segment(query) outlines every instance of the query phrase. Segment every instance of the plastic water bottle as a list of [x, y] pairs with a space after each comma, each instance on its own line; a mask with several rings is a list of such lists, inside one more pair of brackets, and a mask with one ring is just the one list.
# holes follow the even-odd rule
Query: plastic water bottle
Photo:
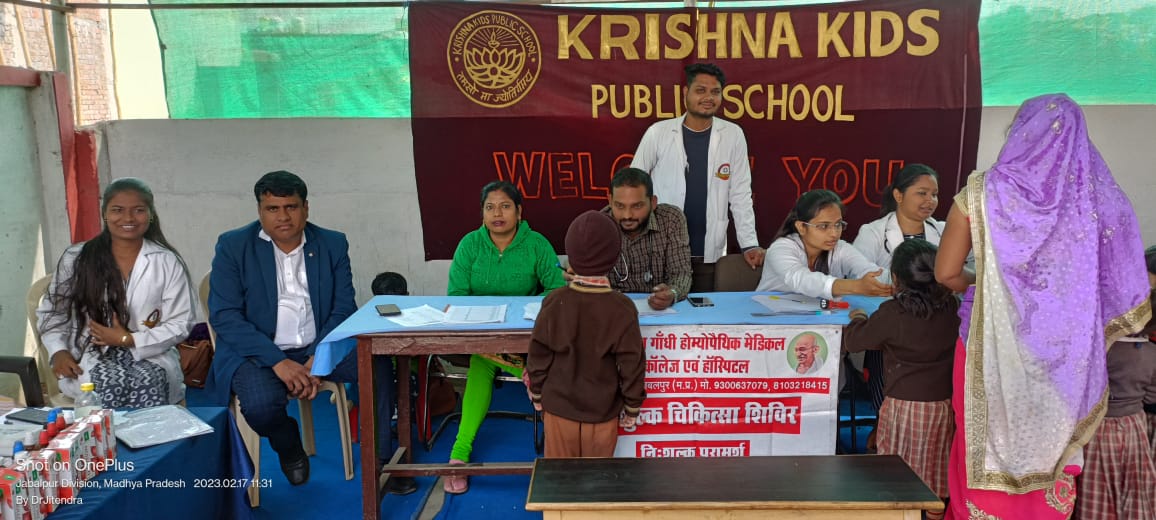
[[103, 409], [103, 404], [101, 398], [95, 391], [95, 384], [90, 382], [81, 384], [82, 395], [76, 401], [74, 406], [75, 412], [75, 416], [78, 420], [88, 416], [91, 412]]

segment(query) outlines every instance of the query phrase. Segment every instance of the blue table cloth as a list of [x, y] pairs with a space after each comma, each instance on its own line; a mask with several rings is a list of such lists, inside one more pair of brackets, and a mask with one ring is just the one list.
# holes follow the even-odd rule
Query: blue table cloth
[[[80, 503], [62, 505], [48, 517], [55, 520], [92, 519], [150, 518], [201, 520], [222, 518], [239, 519], [252, 518], [252, 511], [248, 504], [244, 487], [219, 487], [232, 479], [252, 479], [252, 465], [242, 445], [231, 415], [224, 407], [191, 408], [187, 409], [215, 429], [211, 433], [151, 447], [132, 449], [119, 442], [116, 460], [116, 470], [105, 471], [93, 479], [100, 484], [84, 488], [79, 494]], [[160, 487], [157, 483], [176, 483], [184, 487]], [[133, 488], [131, 483], [141, 483], [140, 487]], [[145, 487], [147, 481], [152, 481], [152, 486]]]
[[[322, 376], [331, 373], [338, 363], [356, 347], [356, 335], [375, 333], [413, 331], [438, 331], [531, 330], [534, 322], [523, 317], [525, 304], [539, 302], [543, 297], [451, 296], [375, 296], [318, 343], [312, 371], [314, 375]], [[715, 325], [845, 325], [849, 323], [848, 310], [837, 310], [829, 314], [774, 316], [752, 316], [752, 313], [767, 312], [765, 308], [750, 297], [759, 294], [782, 294], [775, 293], [735, 292], [731, 293], [703, 293], [714, 302], [714, 307], [694, 307], [684, 300], [673, 305], [678, 314], [640, 316], [641, 326], [686, 325], [704, 324]], [[508, 305], [504, 322], [483, 324], [453, 324], [441, 323], [418, 327], [403, 327], [377, 314], [375, 305], [392, 303], [403, 309], [428, 305], [442, 310], [448, 305]], [[853, 308], [861, 308], [871, 313], [886, 299], [882, 298], [855, 296], [843, 297]], [[642, 294], [628, 295], [634, 299], [647, 297]]]

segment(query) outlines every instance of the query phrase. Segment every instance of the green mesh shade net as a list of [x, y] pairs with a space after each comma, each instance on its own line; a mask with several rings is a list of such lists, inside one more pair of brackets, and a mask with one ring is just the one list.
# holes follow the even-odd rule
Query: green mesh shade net
[[[325, 8], [157, 10], [153, 12], [163, 56], [166, 97], [171, 118], [388, 117], [409, 117], [410, 95], [405, 8], [389, 7], [385, 8]], [[218, 0], [151, 0], [152, 4], [223, 3]]]
[[[163, 55], [166, 95], [171, 118], [382, 117], [410, 117], [410, 98], [407, 13], [403, 7], [327, 8], [153, 10]], [[979, 22], [984, 105], [1013, 106], [1032, 96], [1049, 92], [1065, 92], [1084, 104], [1156, 104], [1156, 0], [1129, 0], [1062, 2], [1043, 0], [984, 1]], [[715, 7], [776, 8], [803, 2], [716, 2]], [[680, 7], [683, 2], [623, 3], [615, 7], [653, 9], [663, 6]], [[207, 3], [220, 0], [150, 0], [154, 4]]]

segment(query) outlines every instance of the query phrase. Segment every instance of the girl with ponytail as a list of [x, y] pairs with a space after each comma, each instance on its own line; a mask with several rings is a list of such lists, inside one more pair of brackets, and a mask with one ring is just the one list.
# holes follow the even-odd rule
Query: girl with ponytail
[[[852, 323], [844, 331], [844, 349], [849, 352], [881, 350], [885, 377], [884, 399], [879, 410], [876, 433], [877, 453], [899, 455], [941, 499], [948, 497], [948, 465], [954, 422], [951, 405], [953, 360], [959, 322], [957, 300], [951, 291], [937, 282], [934, 274], [936, 246], [922, 239], [909, 239], [896, 246], [891, 266], [895, 298], [883, 303], [870, 319], [862, 309], [851, 310]], [[927, 512], [928, 519], [943, 518], [943, 510]]]

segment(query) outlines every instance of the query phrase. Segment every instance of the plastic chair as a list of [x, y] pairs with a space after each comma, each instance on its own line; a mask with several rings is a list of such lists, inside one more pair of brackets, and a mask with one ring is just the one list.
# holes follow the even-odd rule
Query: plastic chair
[[[430, 432], [430, 416], [428, 398], [429, 379], [436, 377], [463, 380], [467, 379], [466, 374], [443, 373], [430, 373], [434, 356], [426, 356], [421, 368], [426, 382], [426, 387], [420, 392], [418, 421], [419, 439], [424, 439], [424, 446], [427, 452], [431, 450], [437, 439], [450, 422], [461, 418], [461, 412], [453, 412], [448, 414], [442, 419], [437, 428]], [[498, 410], [489, 410], [486, 414], [486, 418], [498, 418], [519, 419], [529, 421], [533, 424], [533, 440], [536, 451], [539, 455], [543, 453], [544, 445], [544, 431], [541, 412], [534, 411], [530, 413]], [[524, 383], [521, 378], [508, 375], [503, 375], [500, 371], [494, 378], [495, 385], [499, 385], [505, 382], [512, 382], [520, 385]], [[445, 362], [458, 366], [462, 366], [462, 357], [466, 360], [464, 368], [468, 368], [468, 356], [447, 356], [440, 358]]]
[[[346, 480], [352, 480], [354, 476], [352, 444], [350, 438], [349, 405], [344, 384], [323, 380], [317, 394], [328, 391], [332, 394], [337, 414], [339, 431], [342, 444], [342, 453]], [[235, 419], [239, 433], [254, 466], [253, 484], [247, 490], [251, 507], [258, 507], [260, 489], [258, 485], [260, 474], [260, 436], [249, 426], [242, 413], [239, 400], [233, 395], [230, 400], [229, 407]], [[298, 398], [298, 403], [303, 447], [308, 457], [317, 454], [313, 426], [312, 400]], [[209, 314], [207, 302], [210, 290], [210, 272], [204, 275], [199, 288], [200, 303], [207, 321]], [[207, 323], [210, 335], [210, 340], [215, 350], [216, 334], [211, 323]]]
[[73, 405], [73, 399], [61, 392], [51, 367], [51, 361], [46, 348], [42, 342], [42, 338], [40, 334], [36, 312], [43, 298], [46, 294], [52, 279], [51, 273], [33, 282], [29, 289], [26, 300], [27, 319], [37, 346], [35, 356], [41, 384], [50, 404], [55, 407], [69, 407]]
[[742, 254], [729, 254], [720, 258], [715, 265], [714, 292], [743, 292], [754, 291], [760, 282], [763, 266], [752, 270]]

